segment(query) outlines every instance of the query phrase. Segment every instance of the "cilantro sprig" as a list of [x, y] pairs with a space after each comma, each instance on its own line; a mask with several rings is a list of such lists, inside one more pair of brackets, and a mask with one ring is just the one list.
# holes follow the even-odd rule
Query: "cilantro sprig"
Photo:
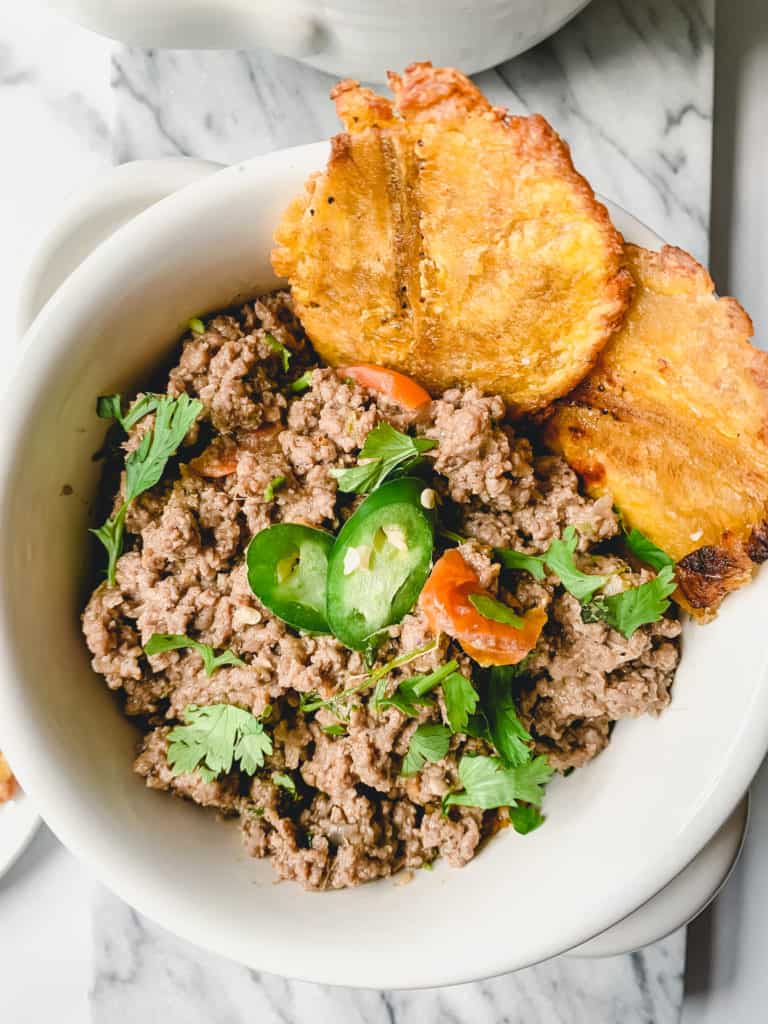
[[457, 733], [462, 733], [466, 732], [471, 716], [475, 713], [479, 700], [479, 696], [471, 681], [461, 673], [453, 670], [442, 682], [442, 688], [448, 721], [452, 732]]
[[447, 754], [450, 743], [451, 731], [447, 726], [433, 723], [419, 725], [411, 737], [408, 750], [402, 765], [400, 775], [405, 776], [412, 776], [422, 769], [427, 762], [434, 762], [442, 760]]
[[544, 818], [539, 808], [531, 804], [518, 804], [517, 806], [510, 808], [509, 813], [510, 819], [515, 831], [522, 835], [526, 835], [538, 828], [543, 824]]
[[631, 552], [640, 560], [658, 572], [667, 567], [674, 566], [674, 560], [664, 551], [656, 545], [637, 528], [632, 528], [628, 532], [622, 518], [622, 526], [624, 530], [624, 540]]
[[341, 712], [352, 699], [361, 693], [375, 686], [382, 679], [394, 670], [436, 649], [440, 638], [435, 639], [420, 647], [397, 656], [378, 668], [364, 675], [360, 682], [354, 686], [346, 689], [326, 699], [321, 699], [314, 692], [301, 697], [299, 709], [306, 714], [325, 708], [331, 709], [337, 713]]
[[195, 772], [207, 783], [223, 773], [228, 773], [236, 760], [244, 773], [252, 775], [264, 765], [264, 758], [273, 752], [272, 740], [265, 731], [261, 719], [235, 705], [221, 704], [202, 706], [189, 704], [184, 711], [185, 724], [172, 729], [168, 736], [167, 759], [174, 775]]
[[459, 763], [458, 772], [463, 788], [462, 792], [446, 794], [443, 800], [443, 811], [454, 805], [473, 806], [484, 810], [502, 807], [515, 807], [520, 800], [539, 808], [543, 800], [544, 787], [551, 779], [553, 771], [543, 755], [515, 767], [506, 767], [498, 757], [464, 754]]
[[527, 571], [540, 581], [544, 578], [545, 568], [557, 575], [564, 588], [582, 604], [582, 619], [586, 622], [604, 621], [628, 638], [640, 627], [659, 620], [669, 608], [668, 598], [676, 588], [673, 559], [636, 529], [625, 531], [625, 540], [630, 550], [640, 559], [657, 571], [657, 576], [652, 580], [614, 595], [598, 594], [611, 577], [604, 575], [583, 573], [576, 567], [574, 557], [577, 545], [576, 529], [570, 525], [564, 531], [561, 539], [553, 540], [542, 555], [534, 556], [504, 548], [495, 549], [496, 557], [508, 568]]
[[244, 666], [245, 662], [228, 649], [217, 656], [210, 645], [197, 641], [185, 635], [175, 634], [153, 634], [143, 648], [146, 654], [153, 655], [165, 652], [187, 648], [193, 649], [200, 654], [206, 675], [210, 677], [219, 668], [225, 666]]
[[546, 568], [557, 576], [564, 588], [580, 601], [587, 600], [608, 581], [608, 577], [596, 574], [587, 574], [578, 569], [575, 563], [574, 555], [578, 544], [576, 529], [571, 525], [564, 530], [561, 538], [552, 540], [546, 551], [540, 556], [529, 555], [506, 548], [497, 548], [494, 553], [506, 568], [520, 569], [528, 572], [539, 580], [543, 580]]
[[599, 595], [582, 608], [582, 619], [587, 622], [602, 620], [629, 639], [640, 626], [658, 621], [668, 609], [670, 603], [668, 599], [677, 587], [673, 565], [665, 565], [659, 571], [656, 577], [644, 583], [614, 595]]
[[97, 400], [97, 414], [100, 418], [108, 420], [116, 420], [127, 433], [146, 415], [156, 410], [159, 404], [165, 396], [160, 394], [148, 393], [143, 395], [134, 401], [126, 414], [122, 414], [122, 394], [118, 394], [99, 396]]
[[518, 629], [524, 627], [524, 620], [507, 605], [490, 595], [478, 593], [472, 593], [467, 596], [470, 603], [483, 617], [495, 622], [510, 625]]
[[388, 707], [395, 707], [408, 717], [418, 714], [420, 707], [431, 706], [435, 703], [428, 695], [434, 688], [458, 669], [458, 664], [454, 659], [429, 673], [413, 675], [402, 680], [390, 695], [386, 697], [386, 689], [388, 685], [388, 674], [379, 677], [371, 699], [371, 706], [374, 711], [378, 712]]
[[379, 487], [394, 471], [412, 468], [426, 452], [435, 448], [438, 443], [435, 439], [410, 436], [399, 431], [386, 422], [382, 422], [368, 433], [360, 453], [357, 466], [347, 469], [330, 469], [331, 474], [337, 479], [339, 490], [346, 493], [368, 493]]
[[533, 743], [532, 738], [519, 719], [513, 693], [513, 682], [521, 673], [517, 666], [493, 666], [488, 673], [487, 686], [484, 693], [483, 710], [488, 726], [488, 737], [496, 749], [501, 760], [507, 767], [517, 767], [531, 760]]
[[202, 402], [183, 394], [177, 398], [169, 396], [144, 396], [158, 399], [154, 405], [155, 421], [153, 427], [144, 435], [138, 447], [127, 455], [125, 462], [125, 496], [122, 505], [100, 528], [91, 530], [104, 546], [108, 555], [107, 579], [110, 585], [114, 585], [116, 564], [122, 548], [125, 517], [132, 502], [141, 494], [156, 485], [162, 477], [169, 459], [173, 456], [203, 407]]

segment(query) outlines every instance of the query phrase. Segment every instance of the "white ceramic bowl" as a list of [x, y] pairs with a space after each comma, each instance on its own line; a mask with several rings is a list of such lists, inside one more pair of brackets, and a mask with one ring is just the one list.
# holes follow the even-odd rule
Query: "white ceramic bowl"
[[[92, 410], [96, 394], [135, 387], [172, 348], [188, 318], [246, 298], [276, 283], [268, 263], [272, 231], [284, 206], [325, 158], [324, 144], [279, 152], [212, 174], [142, 213], [96, 249], [51, 298], [26, 335], [23, 358], [0, 403], [0, 711], [10, 760], [44, 816], [62, 840], [123, 898], [171, 930], [201, 945], [260, 969], [321, 982], [390, 988], [458, 983], [522, 967], [585, 942], [641, 906], [688, 864], [736, 806], [768, 746], [767, 652], [762, 633], [768, 574], [729, 599], [717, 621], [704, 629], [687, 624], [672, 706], [661, 718], [620, 722], [609, 749], [588, 767], [552, 784], [547, 794], [547, 826], [526, 838], [504, 832], [461, 872], [442, 866], [402, 887], [386, 881], [339, 893], [307, 894], [293, 884], [274, 885], [270, 866], [243, 856], [235, 828], [218, 825], [202, 810], [148, 790], [130, 770], [135, 732], [90, 667], [77, 622], [89, 579], [84, 557], [88, 510], [100, 468], [89, 459], [105, 432]], [[618, 227], [632, 240], [652, 246], [658, 239], [614, 206], [610, 208]], [[61, 496], [64, 483], [75, 493]]]
[[437, 65], [457, 65], [469, 74], [495, 65], [518, 54], [553, 33], [587, 4], [588, 0], [416, 0], [289, 0], [184, 0], [42, 0], [87, 27], [132, 45], [147, 47], [234, 49], [264, 47], [301, 60], [326, 72], [377, 82], [384, 81], [387, 69], [400, 69], [412, 60], [429, 58]]

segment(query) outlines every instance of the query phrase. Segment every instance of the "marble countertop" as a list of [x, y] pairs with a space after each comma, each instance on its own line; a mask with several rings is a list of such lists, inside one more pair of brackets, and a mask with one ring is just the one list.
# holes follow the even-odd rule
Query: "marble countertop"
[[[54, 1008], [59, 1020], [109, 1023], [140, 1019], [174, 1022], [307, 1021], [361, 1022], [428, 1020], [537, 1022], [561, 1024], [665, 1024], [679, 1019], [682, 998], [685, 937], [682, 932], [639, 953], [603, 961], [559, 960], [487, 983], [416, 993], [379, 993], [323, 988], [260, 975], [191, 948], [141, 917], [104, 889], [43, 828], [23, 858], [0, 883], [0, 1018], [18, 1024], [46, 1019]], [[0, 120], [10, 127], [0, 200], [0, 221], [6, 229], [0, 296], [11, 311], [25, 261], [65, 195], [116, 160], [186, 154], [227, 162], [275, 148], [325, 137], [335, 129], [335, 117], [326, 97], [331, 79], [273, 55], [142, 51], [119, 47], [57, 20], [33, 6], [0, 11]], [[539, 48], [478, 78], [493, 100], [519, 111], [542, 110], [572, 144], [575, 161], [600, 191], [625, 206], [659, 232], [706, 260], [709, 236], [713, 0], [649, 0], [634, 4], [613, 0], [596, 0], [574, 23]]]

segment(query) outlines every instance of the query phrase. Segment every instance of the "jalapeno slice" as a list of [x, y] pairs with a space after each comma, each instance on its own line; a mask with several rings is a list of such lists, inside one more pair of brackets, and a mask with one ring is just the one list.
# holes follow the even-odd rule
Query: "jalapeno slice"
[[334, 543], [334, 537], [324, 531], [298, 524], [276, 524], [261, 531], [253, 537], [247, 549], [246, 558], [249, 586], [261, 602], [280, 619], [295, 628], [313, 633], [330, 633], [325, 612], [326, 581], [329, 555]]
[[372, 636], [382, 629], [400, 621], [415, 603], [430, 571], [434, 537], [434, 513], [429, 507], [434, 492], [429, 491], [425, 499], [425, 482], [411, 477], [403, 477], [383, 485], [364, 500], [339, 533], [329, 558], [326, 608], [330, 629], [342, 643], [354, 649], [363, 650]]

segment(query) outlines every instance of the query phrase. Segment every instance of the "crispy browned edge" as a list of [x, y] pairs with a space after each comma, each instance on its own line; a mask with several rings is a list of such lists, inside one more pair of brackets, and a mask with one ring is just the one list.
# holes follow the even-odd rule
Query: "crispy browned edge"
[[[754, 527], [746, 544], [726, 531], [720, 545], [704, 545], [685, 556], [675, 565], [675, 575], [678, 588], [674, 595], [676, 601], [700, 621], [708, 621], [727, 594], [750, 581], [755, 567], [768, 559], [768, 520]], [[657, 253], [626, 242], [625, 250], [634, 250], [656, 261], [664, 275], [684, 275], [701, 283], [701, 293], [714, 295], [715, 285], [707, 269], [685, 250], [675, 246], [665, 245]], [[598, 408], [605, 403], [605, 394], [588, 377], [561, 402], [553, 405], [537, 418], [543, 424], [555, 411], [559, 404], [583, 404]], [[741, 328], [749, 338], [754, 334], [752, 319], [735, 298], [721, 295], [717, 302], [727, 304], [731, 318], [741, 321]], [[601, 464], [575, 462], [570, 465], [586, 483], [601, 483], [605, 474]]]

